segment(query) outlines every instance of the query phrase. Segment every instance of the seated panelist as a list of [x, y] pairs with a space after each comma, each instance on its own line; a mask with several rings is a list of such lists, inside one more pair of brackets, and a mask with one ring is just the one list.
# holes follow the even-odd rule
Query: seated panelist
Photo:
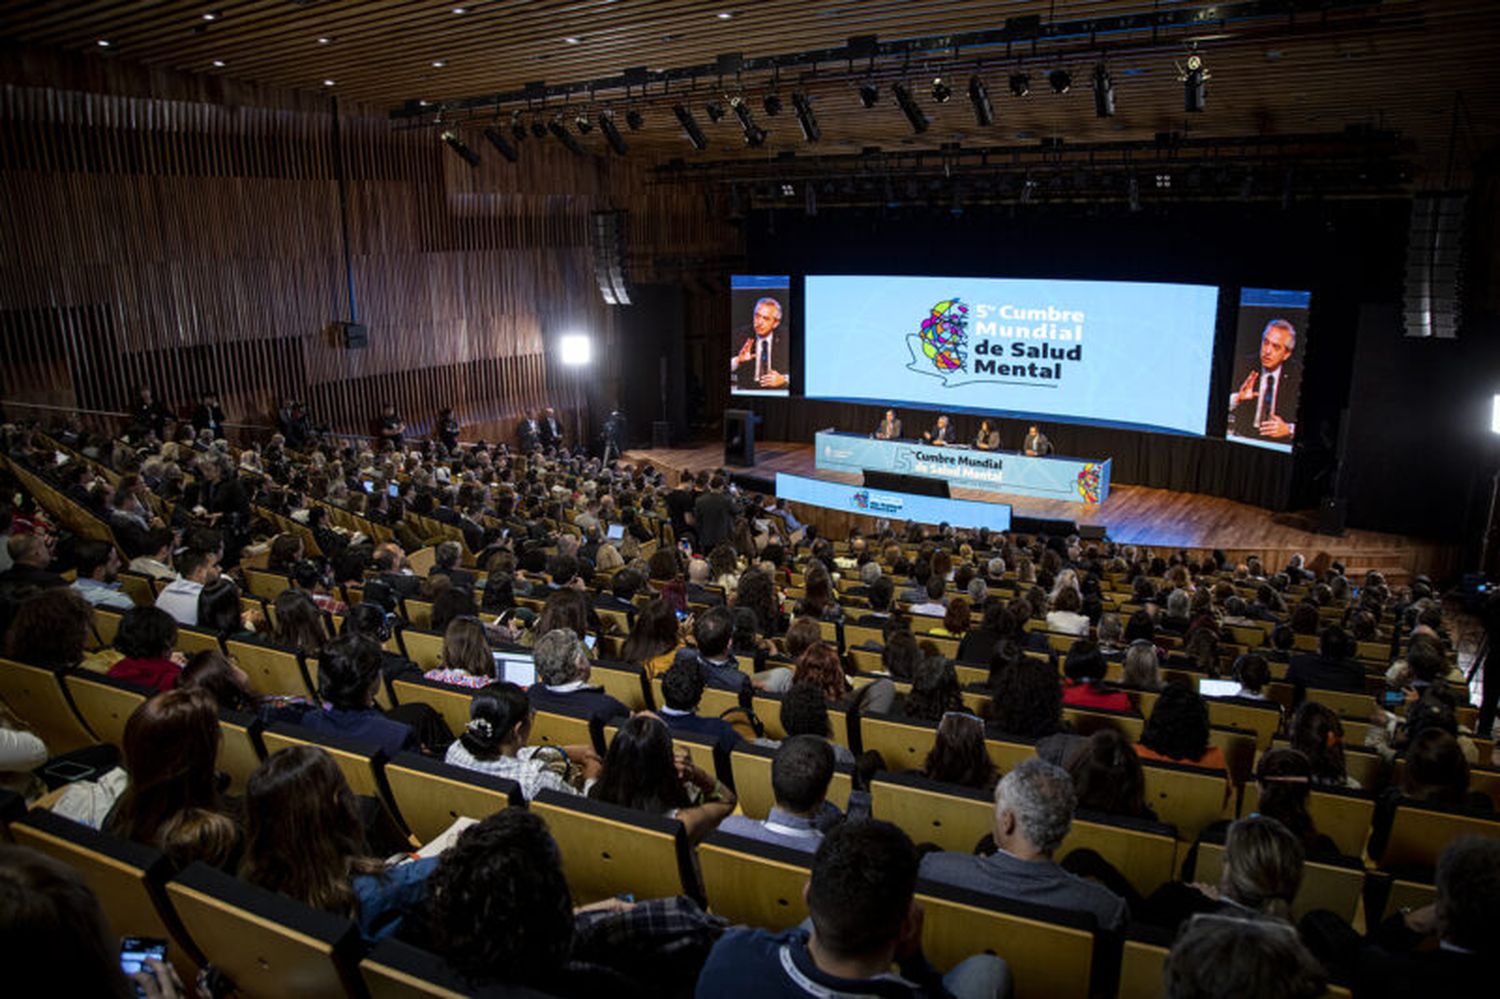
[[998, 430], [994, 429], [988, 419], [983, 419], [975, 437], [973, 446], [979, 450], [993, 451], [1000, 449], [1000, 436]]
[[901, 438], [902, 426], [900, 419], [896, 417], [894, 410], [888, 409], [874, 431], [874, 438], [884, 440], [894, 440]]
[[940, 446], [955, 443], [956, 435], [948, 416], [940, 414], [933, 429], [923, 433], [923, 440], [929, 443]]
[[1047, 437], [1041, 433], [1036, 425], [1031, 425], [1023, 441], [1023, 453], [1029, 456], [1050, 456], [1054, 450]]

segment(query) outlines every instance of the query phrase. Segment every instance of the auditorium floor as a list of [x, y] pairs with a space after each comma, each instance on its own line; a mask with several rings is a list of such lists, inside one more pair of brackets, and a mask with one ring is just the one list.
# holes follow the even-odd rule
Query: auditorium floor
[[[1311, 514], [1283, 514], [1222, 498], [1139, 486], [1114, 485], [1106, 502], [1096, 507], [1062, 501], [955, 488], [954, 498], [1009, 503], [1015, 515], [1076, 520], [1077, 524], [1103, 525], [1113, 540], [1161, 547], [1222, 548], [1238, 559], [1252, 552], [1279, 568], [1294, 551], [1313, 559], [1321, 553], [1343, 561], [1351, 571], [1382, 570], [1397, 584], [1420, 572], [1444, 580], [1460, 571], [1458, 548], [1394, 534], [1352, 529], [1339, 538], [1311, 531]], [[816, 470], [812, 444], [772, 442], [757, 445], [757, 466], [734, 471], [770, 479], [779, 471], [850, 483], [859, 482], [857, 475]], [[722, 446], [717, 443], [685, 448], [626, 451], [626, 460], [645, 461], [676, 471], [699, 471], [722, 466]], [[825, 530], [846, 530], [854, 514], [811, 514], [811, 520]]]

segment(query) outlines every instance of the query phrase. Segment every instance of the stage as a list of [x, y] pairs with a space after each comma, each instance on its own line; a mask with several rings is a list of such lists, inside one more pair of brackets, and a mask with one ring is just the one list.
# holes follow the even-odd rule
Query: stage
[[[1400, 583], [1421, 572], [1442, 580], [1459, 570], [1458, 548], [1394, 534], [1350, 529], [1338, 538], [1313, 531], [1314, 513], [1280, 513], [1218, 497], [1114, 483], [1106, 500], [1098, 506], [973, 489], [953, 488], [953, 498], [1010, 504], [1015, 516], [1070, 520], [1082, 525], [1101, 525], [1114, 541], [1162, 548], [1223, 549], [1237, 560], [1252, 552], [1279, 569], [1294, 551], [1312, 560], [1321, 553], [1344, 562], [1351, 574], [1374, 569], [1385, 572], [1392, 583]], [[758, 442], [755, 468], [730, 468], [732, 472], [773, 480], [778, 471], [852, 484], [860, 482], [859, 475], [816, 469], [812, 443]], [[717, 442], [693, 447], [629, 450], [623, 455], [628, 462], [647, 462], [673, 472], [712, 470], [723, 465], [723, 446]], [[855, 515], [807, 507], [796, 510], [800, 518], [834, 533], [846, 531]]]

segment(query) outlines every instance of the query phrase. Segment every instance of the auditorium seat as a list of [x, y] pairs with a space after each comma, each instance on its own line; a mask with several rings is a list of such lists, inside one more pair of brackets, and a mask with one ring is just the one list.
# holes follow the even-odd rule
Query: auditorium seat
[[[473, 994], [473, 990], [451, 966], [439, 956], [394, 938], [388, 938], [377, 943], [359, 965], [359, 972], [369, 999], [462, 999]], [[527, 994], [523, 990], [513, 990], [504, 994], [520, 999]]]
[[1149, 926], [1137, 924], [1131, 927], [1123, 946], [1117, 999], [1160, 999], [1163, 993], [1163, 969], [1173, 941], [1172, 935]]
[[202, 651], [211, 651], [218, 652], [222, 651], [221, 643], [218, 635], [207, 630], [185, 626], [179, 626], [174, 649], [189, 658]]
[[424, 672], [440, 668], [443, 657], [444, 635], [422, 630], [414, 625], [410, 627], [398, 628], [397, 635], [402, 654]]
[[78, 714], [102, 742], [123, 748], [123, 734], [128, 719], [155, 691], [99, 674], [89, 673], [70, 673], [62, 677], [68, 696]]
[[[1308, 811], [1317, 830], [1332, 839], [1342, 854], [1352, 857], [1362, 857], [1369, 832], [1375, 806], [1374, 797], [1367, 791], [1326, 787], [1316, 787], [1310, 793], [1308, 799]], [[1245, 787], [1240, 812], [1241, 816], [1248, 816], [1257, 810], [1259, 802], [1259, 786], [1253, 781]]]
[[867, 713], [858, 718], [861, 750], [879, 752], [884, 762], [884, 769], [893, 772], [920, 769], [935, 742], [937, 726], [931, 723], [912, 721], [889, 714]]
[[233, 982], [239, 994], [247, 997], [276, 996], [337, 997], [362, 994], [357, 970], [361, 945], [358, 927], [349, 919], [306, 906], [280, 894], [256, 887], [203, 863], [196, 861], [167, 883], [165, 892], [198, 952]]
[[[1347, 774], [1359, 782], [1361, 788], [1368, 792], [1387, 783], [1384, 776], [1386, 765], [1379, 753], [1372, 749], [1367, 749], [1358, 744], [1351, 745], [1347, 734], [1349, 721], [1343, 720], [1346, 727], [1346, 737], [1344, 747], [1345, 766]], [[1272, 748], [1290, 748], [1290, 740], [1283, 736], [1276, 736], [1272, 742]]]
[[244, 573], [249, 593], [269, 603], [274, 601], [281, 592], [290, 587], [291, 583], [289, 576], [260, 569], [245, 568]]
[[984, 792], [930, 780], [914, 772], [880, 772], [871, 782], [872, 817], [899, 825], [917, 844], [930, 842], [947, 851], [972, 853], [979, 840], [994, 830], [994, 797]]
[[[755, 819], [765, 819], [774, 801], [771, 779], [772, 761], [776, 751], [768, 747], [743, 744], [732, 752], [730, 758], [733, 783], [741, 813]], [[852, 788], [853, 769], [846, 765], [837, 767], [828, 788], [827, 799], [842, 810], [847, 810], [848, 799]]]
[[36, 849], [75, 869], [99, 900], [112, 932], [122, 937], [127, 935], [169, 940], [168, 957], [186, 983], [195, 978], [200, 957], [165, 901], [164, 886], [174, 867], [167, 857], [155, 848], [101, 832], [38, 807], [10, 824], [16, 844]]
[[512, 780], [452, 765], [414, 753], [401, 753], [384, 763], [383, 774], [397, 813], [408, 830], [423, 844], [430, 842], [461, 817], [481, 820], [508, 807], [525, 805], [519, 784]]
[[[1301, 886], [1292, 906], [1294, 923], [1313, 910], [1328, 910], [1349, 923], [1354, 922], [1364, 891], [1365, 869], [1359, 860], [1348, 858], [1343, 860], [1323, 859], [1305, 861]], [[1218, 886], [1225, 859], [1225, 831], [1206, 832], [1199, 840], [1192, 880]]]
[[[729, 769], [729, 759], [720, 760], [716, 757], [714, 740], [684, 732], [671, 732], [674, 750], [679, 748], [687, 751], [693, 763], [710, 774], [713, 774], [733, 788], [733, 776]], [[622, 719], [603, 724], [604, 743], [606, 747], [611, 744], [626, 719]]]
[[250, 642], [231, 639], [225, 642], [225, 650], [248, 675], [250, 687], [257, 692], [271, 694], [317, 696], [303, 656], [299, 653]]
[[[1205, 698], [1211, 724], [1216, 727], [1251, 731], [1255, 736], [1255, 748], [1257, 752], [1267, 750], [1281, 727], [1283, 715], [1279, 706], [1273, 703], [1257, 704], [1242, 701]], [[1142, 707], [1142, 714], [1149, 716], [1149, 709]]]
[[1015, 999], [1054, 999], [1062, 996], [1081, 997], [1090, 995], [1095, 953], [1095, 926], [1093, 916], [996, 898], [960, 888], [919, 880], [915, 896], [925, 909], [922, 938], [923, 954], [944, 973], [971, 955], [994, 954], [1004, 958], [1013, 974]]
[[1233, 817], [1226, 791], [1228, 786], [1222, 774], [1189, 766], [1153, 761], [1142, 761], [1147, 801], [1161, 821], [1176, 827], [1179, 842], [1192, 843], [1205, 827], [1219, 820]]
[[598, 749], [602, 748], [595, 739], [588, 714], [568, 714], [550, 711], [535, 711], [532, 717], [531, 735], [529, 741], [533, 745], [554, 745], [560, 747], [579, 745], [591, 745]]
[[803, 894], [810, 877], [811, 853], [715, 830], [697, 848], [697, 857], [710, 911], [729, 920], [732, 924], [752, 926], [778, 931], [797, 926], [808, 914]]
[[589, 683], [603, 687], [606, 692], [620, 701], [633, 711], [648, 710], [653, 704], [648, 699], [650, 688], [644, 668], [624, 663], [593, 661], [591, 665]]
[[44, 741], [50, 754], [60, 755], [98, 742], [72, 707], [58, 675], [51, 670], [28, 665], [7, 659], [0, 659], [0, 699]]
[[1450, 843], [1462, 836], [1471, 835], [1500, 839], [1500, 817], [1493, 814], [1480, 816], [1461, 809], [1451, 809], [1404, 800], [1396, 807], [1387, 844], [1379, 862], [1381, 868], [1389, 871], [1431, 870], [1435, 868], [1439, 856]]
[[112, 648], [116, 637], [123, 612], [100, 607], [95, 607], [92, 621], [93, 640], [87, 643], [91, 651]]
[[679, 820], [544, 789], [529, 805], [531, 811], [543, 818], [559, 847], [575, 904], [582, 905], [624, 893], [643, 899], [686, 895], [702, 903], [703, 895], [683, 825]]
[[384, 751], [371, 743], [330, 734], [316, 732], [294, 725], [278, 722], [266, 727], [260, 735], [267, 758], [282, 749], [300, 745], [316, 746], [328, 752], [337, 765], [355, 794], [377, 800], [395, 820], [384, 783], [382, 771], [386, 758]]
[[401, 598], [400, 603], [401, 615], [410, 627], [426, 630], [431, 628], [432, 602], [410, 598]]
[[1399, 878], [1394, 878], [1391, 882], [1385, 905], [1380, 918], [1382, 922], [1404, 908], [1418, 909], [1435, 902], [1436, 898], [1435, 884]]
[[264, 725], [255, 714], [222, 709], [218, 712], [221, 737], [216, 765], [218, 770], [229, 776], [230, 783], [226, 790], [230, 795], [242, 795], [246, 782], [262, 761], [261, 731]]
[[426, 704], [439, 713], [453, 733], [462, 733], [470, 719], [470, 711], [474, 690], [441, 683], [418, 676], [401, 676], [390, 680], [389, 686], [397, 704]]
[[1179, 850], [1175, 827], [1164, 823], [1081, 810], [1075, 814], [1070, 832], [1056, 852], [1057, 859], [1062, 860], [1075, 850], [1091, 848], [1114, 867], [1144, 896], [1174, 878]]
[[1075, 733], [1085, 737], [1104, 728], [1114, 729], [1132, 743], [1138, 742], [1145, 725], [1145, 719], [1135, 712], [1111, 711], [1102, 709], [1082, 708], [1064, 704], [1062, 711], [1064, 720], [1069, 723]]
[[157, 592], [150, 577], [129, 571], [120, 571], [117, 576], [121, 591], [131, 599], [136, 606], [149, 606], [154, 605]]

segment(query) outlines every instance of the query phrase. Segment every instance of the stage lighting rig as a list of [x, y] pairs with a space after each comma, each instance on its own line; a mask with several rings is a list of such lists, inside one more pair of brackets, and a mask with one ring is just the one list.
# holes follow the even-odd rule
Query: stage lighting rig
[[514, 110], [511, 115], [510, 120], [510, 128], [512, 136], [517, 142], [525, 141], [528, 134], [526, 126], [522, 118], [522, 114], [520, 110]]
[[1058, 68], [1048, 72], [1048, 83], [1055, 94], [1066, 94], [1071, 88], [1071, 75], [1066, 69]]
[[593, 122], [586, 113], [579, 113], [574, 120], [575, 127], [580, 134], [589, 134], [593, 128]]
[[632, 131], [638, 131], [642, 129], [644, 125], [644, 119], [642, 115], [638, 110], [632, 108], [627, 110], [625, 118], [628, 128]]
[[1196, 51], [1188, 56], [1185, 67], [1179, 67], [1179, 78], [1184, 87], [1184, 110], [1190, 113], [1203, 113], [1206, 105], [1206, 84], [1211, 76], [1201, 57]]
[[1095, 65], [1092, 80], [1092, 87], [1096, 116], [1100, 118], [1107, 118], [1115, 115], [1115, 93], [1111, 75], [1102, 61]]
[[1029, 74], [1022, 72], [1017, 72], [1010, 75], [1008, 82], [1009, 89], [1013, 96], [1020, 98], [1027, 96], [1030, 91], [1030, 81]]
[[865, 109], [870, 109], [875, 107], [879, 101], [880, 97], [878, 88], [871, 82], [867, 82], [861, 85], [859, 89], [859, 98], [862, 105]]
[[742, 96], [736, 96], [730, 102], [731, 108], [741, 127], [747, 147], [757, 147], [763, 145], [767, 137], [767, 131], [756, 124], [747, 101]]
[[452, 128], [442, 132], [440, 138], [453, 152], [470, 166], [476, 168], [480, 165], [481, 158], [475, 151], [465, 144], [458, 134]]
[[898, 82], [893, 85], [893, 93], [897, 104], [915, 133], [920, 134], [926, 131], [930, 124], [929, 119], [913, 98], [906, 84], [902, 82]]
[[516, 147], [512, 144], [504, 131], [498, 126], [485, 127], [482, 133], [490, 143], [507, 161], [514, 163], [518, 161], [518, 153]]
[[724, 118], [725, 114], [724, 106], [719, 101], [711, 101], [705, 107], [705, 111], [711, 122], [717, 124]]
[[708, 141], [701, 128], [687, 106], [679, 103], [673, 106], [673, 113], [683, 130], [684, 135], [696, 150], [703, 151], [707, 149], [709, 145]]
[[931, 88], [931, 95], [934, 102], [940, 104], [946, 103], [952, 98], [952, 88], [939, 76], [933, 80]]
[[817, 143], [821, 137], [821, 130], [808, 97], [803, 93], [799, 91], [792, 94], [791, 101], [794, 112], [806, 142], [811, 143]]
[[629, 147], [614, 120], [614, 115], [612, 111], [606, 109], [600, 111], [598, 117], [598, 125], [608, 145], [617, 155], [624, 156], [628, 154]]
[[994, 122], [993, 108], [985, 82], [977, 73], [970, 77], [968, 84], [968, 94], [974, 113], [976, 124], [982, 127], [992, 126]]
[[765, 95], [762, 102], [763, 109], [768, 116], [774, 117], [780, 114], [783, 109], [783, 104], [782, 100], [778, 94], [773, 92]]
[[551, 120], [547, 125], [547, 131], [572, 153], [581, 156], [586, 155], [585, 151], [577, 141], [562, 119], [558, 117]]

